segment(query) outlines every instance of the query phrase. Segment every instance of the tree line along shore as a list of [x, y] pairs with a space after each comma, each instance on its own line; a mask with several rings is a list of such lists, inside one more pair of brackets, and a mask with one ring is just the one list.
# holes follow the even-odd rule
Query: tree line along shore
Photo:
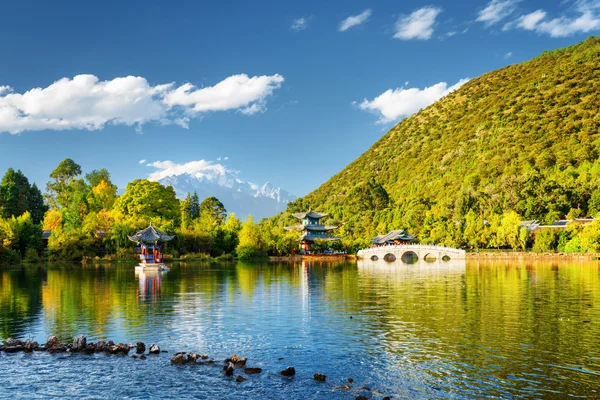
[[[16, 262], [101, 260], [114, 261], [135, 260], [134, 244], [126, 237], [152, 223], [155, 227], [176, 236], [165, 250], [168, 258], [184, 260], [233, 259], [250, 259], [271, 256], [286, 256], [298, 252], [299, 232], [284, 229], [295, 222], [291, 213], [305, 211], [311, 205], [302, 199], [289, 203], [287, 212], [257, 222], [250, 216], [243, 222], [233, 213], [228, 213], [223, 204], [215, 197], [209, 197], [201, 201], [195, 192], [182, 200], [176, 199], [174, 188], [144, 179], [137, 179], [129, 183], [121, 196], [117, 195], [117, 188], [106, 169], [94, 170], [84, 175], [79, 165], [70, 159], [65, 159], [52, 171], [44, 193], [21, 172], [9, 169], [0, 182], [0, 263]], [[594, 219], [584, 224], [573, 222], [560, 229], [539, 229], [532, 231], [522, 223], [522, 218], [515, 210], [490, 214], [484, 219], [483, 215], [469, 210], [460, 222], [436, 217], [434, 208], [427, 215], [421, 227], [411, 227], [421, 243], [465, 248], [469, 250], [486, 249], [530, 250], [540, 253], [600, 253], [600, 220]], [[353, 254], [359, 249], [370, 246], [370, 238], [391, 226], [384, 224], [371, 230], [361, 229], [360, 224], [331, 219], [325, 223], [339, 226], [337, 234], [342, 240], [328, 243], [317, 243], [317, 247], [328, 248]]]

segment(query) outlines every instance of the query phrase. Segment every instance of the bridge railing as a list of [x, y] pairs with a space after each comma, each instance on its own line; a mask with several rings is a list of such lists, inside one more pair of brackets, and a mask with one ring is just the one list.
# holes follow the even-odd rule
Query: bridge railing
[[383, 245], [385, 246], [373, 247], [359, 250], [357, 254], [366, 254], [382, 252], [388, 250], [419, 250], [440, 251], [457, 254], [466, 254], [465, 250], [454, 248], [450, 248], [442, 246], [430, 245]]

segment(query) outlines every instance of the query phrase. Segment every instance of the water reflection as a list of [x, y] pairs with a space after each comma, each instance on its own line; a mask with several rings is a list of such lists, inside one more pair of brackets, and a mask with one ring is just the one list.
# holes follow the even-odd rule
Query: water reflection
[[148, 297], [152, 299], [156, 299], [160, 296], [162, 275], [166, 274], [168, 272], [160, 271], [143, 271], [135, 270], [135, 275], [138, 280], [139, 284], [138, 296], [142, 298]]
[[[80, 266], [70, 265], [0, 269], [0, 336], [43, 339], [52, 333], [64, 339], [85, 333], [91, 340], [102, 338], [131, 342], [138, 340], [175, 343], [175, 347], [225, 356], [232, 349], [268, 365], [292, 364], [310, 371], [324, 371], [340, 381], [349, 375], [384, 393], [401, 397], [540, 397], [550, 394], [595, 396], [600, 370], [600, 269], [597, 263], [540, 263], [439, 261], [408, 264], [363, 260], [355, 264], [328, 264], [304, 262], [293, 264], [226, 264], [192, 263], [173, 264], [170, 273], [136, 273], [128, 266]], [[0, 368], [8, 367], [3, 360], [0, 356]]]

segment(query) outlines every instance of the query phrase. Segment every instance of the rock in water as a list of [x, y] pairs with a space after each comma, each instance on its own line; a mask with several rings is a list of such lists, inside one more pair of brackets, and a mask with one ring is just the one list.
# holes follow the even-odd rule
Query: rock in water
[[246, 381], [246, 378], [242, 377], [244, 376], [238, 375], [235, 380], [237, 382], [242, 382]]
[[5, 340], [4, 347], [4, 351], [8, 353], [12, 352], [16, 352], [24, 350], [24, 344], [22, 341], [15, 339], [9, 338]]
[[236, 367], [243, 368], [246, 366], [247, 358], [243, 357], [245, 358], [240, 358], [234, 363]]
[[234, 372], [234, 364], [231, 362], [230, 362], [224, 367], [223, 372], [224, 374], [228, 376], [232, 376]]
[[321, 381], [321, 382], [325, 382], [326, 380], [326, 375], [317, 373], [315, 373], [314, 376], [314, 380]]
[[96, 344], [96, 352], [103, 352], [105, 348], [106, 344], [105, 344], [104, 340], [99, 340]]
[[145, 355], [141, 355], [140, 358], [140, 360], [145, 360], [146, 358], [146, 356]]
[[23, 350], [26, 352], [30, 353], [34, 351], [33, 350], [39, 346], [38, 342], [32, 342], [29, 340], [28, 340], [24, 343], [23, 348]]
[[113, 354], [124, 354], [122, 355], [128, 354], [128, 353], [130, 350], [129, 346], [127, 344], [119, 343], [119, 344], [111, 346], [110, 349], [110, 353]]
[[73, 343], [71, 349], [73, 352], [77, 352], [82, 351], [85, 349], [87, 345], [87, 341], [85, 336], [77, 336], [73, 341]]
[[176, 355], [171, 359], [171, 363], [174, 364], [179, 364], [179, 365], [188, 363], [188, 360], [184, 352], [182, 355], [181, 353]]
[[90, 344], [87, 344], [84, 350], [82, 351], [86, 354], [93, 354], [96, 350], [96, 344], [92, 343], [88, 343]]
[[262, 372], [262, 369], [260, 368], [245, 368], [243, 372], [249, 375], [252, 374], [258, 374]]
[[286, 370], [281, 371], [281, 375], [286, 376], [294, 376], [296, 372], [295, 373], [295, 368], [292, 366], [290, 366], [285, 369]]
[[159, 354], [161, 351], [159, 346], [155, 344], [152, 344], [149, 349], [149, 353], [152, 354]]
[[188, 361], [188, 362], [195, 363], [199, 359], [200, 355], [196, 353], [189, 353], [187, 357]]
[[365, 396], [363, 395], [359, 395], [354, 399], [357, 400], [367, 400], [369, 399]]
[[54, 347], [52, 346], [56, 346], [60, 345], [60, 342], [56, 336], [52, 336], [47, 339], [46, 345], [45, 345], [47, 349]]
[[146, 348], [145, 344], [142, 342], [137, 342], [136, 345], [136, 352], [137, 354], [141, 354], [145, 352]]

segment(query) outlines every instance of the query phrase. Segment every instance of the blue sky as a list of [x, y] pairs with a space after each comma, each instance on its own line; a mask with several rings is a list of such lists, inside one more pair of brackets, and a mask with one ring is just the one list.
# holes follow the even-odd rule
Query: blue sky
[[571, 45], [600, 30], [600, 1], [461, 1], [320, 1], [141, 2], [87, 2], [7, 1], [0, 4], [0, 174], [10, 167], [21, 170], [43, 188], [52, 169], [65, 157], [73, 158], [86, 171], [106, 166], [117, 185], [155, 173], [210, 170], [215, 166], [236, 172], [241, 179], [261, 184], [267, 180], [299, 196], [312, 191], [366, 150], [396, 122], [459, 86], [465, 79], [536, 56], [543, 51]]

